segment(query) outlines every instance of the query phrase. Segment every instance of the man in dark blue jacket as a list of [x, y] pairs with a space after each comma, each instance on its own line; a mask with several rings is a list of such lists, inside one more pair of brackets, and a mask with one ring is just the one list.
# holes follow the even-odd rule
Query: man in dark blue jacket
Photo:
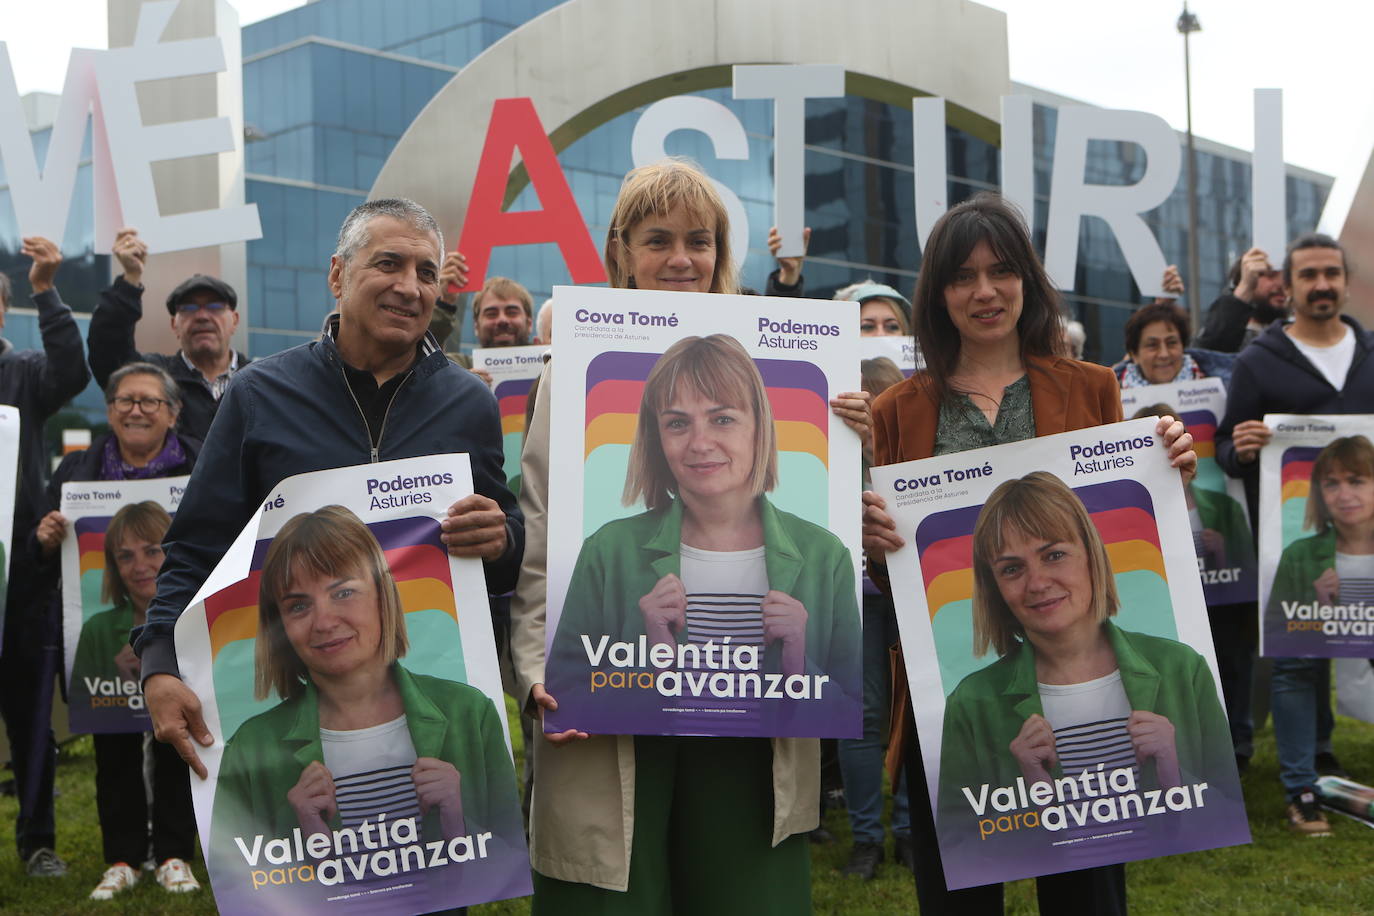
[[166, 557], [145, 626], [134, 631], [134, 647], [141, 657], [144, 692], [158, 739], [173, 744], [200, 777], [207, 774], [191, 739], [209, 744], [198, 698], [179, 678], [173, 645], [173, 626], [221, 557], [273, 487], [291, 475], [370, 462], [460, 451], [470, 454], [475, 493], [451, 506], [441, 534], [451, 554], [484, 559], [489, 591], [497, 593], [513, 589], [523, 553], [524, 523], [502, 473], [502, 439], [497, 402], [479, 378], [449, 362], [426, 329], [438, 294], [442, 237], [431, 215], [412, 201], [391, 199], [366, 202], [345, 218], [327, 280], [338, 305], [319, 340], [260, 359], [236, 374], [224, 397], [165, 543]]
[[[1259, 451], [1273, 435], [1261, 418], [1266, 414], [1374, 414], [1374, 335], [1342, 312], [1347, 300], [1347, 269], [1343, 250], [1333, 238], [1315, 233], [1302, 236], [1290, 245], [1283, 267], [1284, 282], [1294, 306], [1294, 320], [1288, 324], [1273, 323], [1238, 355], [1234, 363], [1225, 417], [1216, 435], [1217, 459], [1228, 474], [1244, 480], [1253, 518], [1257, 518]], [[1329, 704], [1329, 659], [1298, 658], [1273, 660], [1272, 707], [1281, 778], [1289, 801], [1287, 816], [1290, 828], [1304, 835], [1325, 835], [1330, 830], [1316, 803], [1314, 785], [1319, 769], [1336, 773], [1340, 768], [1330, 750], [1329, 737], [1334, 723]]]
[[133, 228], [119, 229], [112, 250], [123, 271], [101, 294], [90, 321], [87, 338], [90, 367], [102, 390], [115, 369], [134, 361], [148, 362], [168, 372], [180, 387], [183, 405], [176, 431], [203, 441], [231, 376], [251, 361], [247, 356], [232, 349], [229, 342], [239, 322], [236, 293], [229, 284], [215, 277], [197, 274], [183, 281], [166, 299], [172, 330], [181, 346], [174, 354], [140, 353], [135, 346], [135, 328], [142, 316], [142, 276], [148, 250]]
[[[66, 865], [55, 855], [54, 778], [56, 746], [50, 724], [54, 682], [60, 667], [61, 626], [28, 563], [4, 560], [10, 571], [4, 607], [3, 645], [0, 649], [0, 713], [4, 716], [20, 808], [16, 826], [17, 849], [31, 876], [65, 875]], [[8, 341], [0, 340], [0, 402], [19, 409], [20, 433], [11, 551], [19, 551], [47, 507], [44, 490], [49, 455], [44, 440], [44, 424], [60, 407], [84, 389], [90, 376], [83, 357], [80, 332], [70, 310], [61, 300], [52, 282], [62, 259], [58, 247], [45, 238], [23, 238], [23, 252], [34, 260], [28, 277], [33, 291], [32, 301], [38, 313], [43, 350], [16, 350]], [[0, 273], [0, 328], [10, 303], [9, 279]]]

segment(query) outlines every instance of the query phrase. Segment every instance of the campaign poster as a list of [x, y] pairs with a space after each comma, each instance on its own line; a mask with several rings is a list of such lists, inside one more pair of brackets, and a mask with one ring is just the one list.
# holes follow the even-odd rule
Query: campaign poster
[[905, 377], [909, 377], [918, 369], [924, 367], [924, 360], [921, 356], [914, 337], [910, 335], [886, 335], [882, 336], [864, 336], [859, 338], [861, 359], [887, 358], [895, 364]]
[[1271, 415], [1264, 416], [1273, 438], [1260, 451], [1260, 655], [1274, 657], [1374, 658], [1374, 555], [1364, 552], [1374, 532], [1374, 415]]
[[74, 733], [121, 733], [151, 731], [151, 720], [142, 700], [138, 662], [128, 641], [131, 628], [144, 622], [135, 604], [145, 605], [155, 592], [155, 577], [162, 560], [161, 540], [179, 504], [189, 477], [182, 476], [147, 480], [71, 482], [62, 485], [60, 510], [70, 526], [61, 548], [64, 654], [70, 730]]
[[481, 560], [450, 557], [439, 537], [448, 506], [473, 492], [468, 456], [457, 454], [398, 460], [300, 475], [280, 482], [236, 540], [176, 625], [176, 643], [181, 675], [200, 699], [214, 745], [198, 749], [210, 778], [191, 781], [201, 841], [220, 913], [398, 914], [436, 911], [531, 893], [529, 869]]
[[1249, 842], [1250, 838], [1188, 524], [1184, 493], [1152, 419], [1142, 419], [872, 469], [872, 477], [906, 545], [887, 560], [946, 880], [953, 889]]
[[510, 347], [474, 348], [472, 356], [474, 369], [484, 370], [490, 378], [491, 389], [498, 402], [502, 429], [504, 458], [503, 466], [510, 489], [518, 495], [520, 482], [520, 461], [525, 431], [526, 409], [530, 391], [542, 371], [549, 347], [540, 345]]
[[1181, 420], [1192, 436], [1198, 459], [1197, 476], [1185, 492], [1189, 524], [1207, 605], [1231, 604], [1256, 600], [1257, 572], [1255, 549], [1242, 481], [1227, 476], [1216, 460], [1215, 432], [1225, 412], [1226, 390], [1221, 378], [1209, 378], [1124, 389], [1121, 393], [1123, 415], [1128, 418], [1145, 409], [1153, 416], [1166, 413]]
[[553, 291], [560, 308], [559, 344], [552, 370], [550, 500], [548, 578], [548, 650], [545, 686], [559, 704], [543, 721], [548, 731], [576, 728], [594, 733], [739, 736], [856, 737], [861, 733], [860, 619], [858, 610], [860, 441], [828, 407], [832, 396], [859, 389], [856, 307], [840, 303], [710, 294], [561, 287]]
[[2, 639], [10, 560], [13, 548], [11, 542], [16, 495], [14, 481], [18, 480], [19, 441], [21, 420], [19, 410], [11, 405], [0, 404], [0, 480], [10, 481], [9, 485], [0, 487], [0, 570], [0, 626], [0, 637]]

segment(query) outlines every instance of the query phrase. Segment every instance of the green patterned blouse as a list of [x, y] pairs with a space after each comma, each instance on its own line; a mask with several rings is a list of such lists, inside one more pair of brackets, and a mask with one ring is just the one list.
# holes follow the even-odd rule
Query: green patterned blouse
[[1036, 434], [1028, 376], [1023, 375], [1004, 389], [995, 424], [989, 424], [985, 415], [966, 394], [957, 395], [953, 401], [946, 401], [940, 408], [933, 455], [937, 456], [1033, 438]]

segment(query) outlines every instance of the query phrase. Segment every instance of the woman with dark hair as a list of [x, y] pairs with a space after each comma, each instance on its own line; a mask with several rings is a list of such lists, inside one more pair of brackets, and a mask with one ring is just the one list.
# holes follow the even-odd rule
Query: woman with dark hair
[[[149, 808], [143, 792], [144, 731], [94, 735], [97, 765], [97, 804], [107, 869], [90, 897], [102, 901], [135, 885], [151, 839], [158, 884], [175, 894], [199, 889], [188, 863], [194, 859], [195, 829], [187, 766], [170, 746], [151, 742], [153, 789], [150, 832]], [[175, 381], [163, 370], [149, 363], [130, 363], [111, 373], [105, 392], [110, 432], [95, 438], [90, 448], [66, 455], [53, 474], [48, 493], [50, 505], [60, 505], [63, 482], [148, 479], [189, 475], [200, 450], [200, 441], [174, 432], [182, 401]], [[83, 628], [74, 660], [69, 701], [76, 709], [89, 700], [80, 672], [93, 673], [92, 666], [107, 676], [139, 683], [139, 663], [128, 641], [130, 627], [142, 624], [162, 559], [162, 541], [169, 522], [168, 514], [153, 502], [122, 507], [107, 528], [105, 596], [116, 606], [90, 619]], [[31, 549], [39, 557], [38, 568], [56, 580], [58, 551], [70, 528], [59, 510], [51, 510], [40, 521], [32, 535]], [[60, 590], [54, 586], [53, 602], [61, 603]]]
[[[1117, 380], [1108, 369], [1062, 357], [1063, 328], [1058, 295], [1034, 252], [1022, 216], [996, 194], [981, 194], [953, 208], [932, 228], [914, 298], [918, 342], [927, 360], [926, 368], [880, 396], [874, 406], [875, 463], [881, 465], [963, 451], [1119, 421], [1122, 411]], [[918, 894], [923, 914], [1002, 912], [1002, 886], [992, 885], [952, 892], [946, 888], [930, 806], [911, 800]], [[1043, 912], [1125, 912], [1124, 868], [1112, 866], [1039, 879], [1038, 891]], [[864, 545], [874, 577], [880, 579], [888, 552], [904, 545], [881, 496], [864, 493]], [[909, 787], [928, 785], [915, 737], [903, 667], [899, 666], [898, 701], [890, 757], [902, 756]], [[1182, 424], [1165, 417], [1157, 427], [1169, 447], [1172, 463], [1192, 476], [1197, 458]]]
[[[662, 736], [596, 735], [570, 730], [536, 740], [531, 835], [535, 914], [594, 913], [648, 915], [719, 913], [725, 900], [727, 911], [785, 915], [810, 912], [809, 833], [819, 822], [819, 744], [815, 739], [701, 738]], [[695, 165], [670, 158], [629, 172], [610, 218], [605, 247], [606, 269], [612, 288], [738, 293], [737, 271], [729, 249], [729, 216], [711, 182]], [[549, 398], [538, 398], [522, 460], [521, 507], [526, 519], [526, 553], [512, 609], [512, 646], [519, 692], [531, 713], [557, 708], [557, 697], [545, 689], [546, 587]], [[831, 402], [832, 410], [866, 439], [871, 420], [866, 394], [841, 392]]]
[[1234, 355], [1199, 349], [1190, 349], [1191, 326], [1187, 313], [1173, 302], [1160, 302], [1143, 306], [1132, 313], [1124, 328], [1127, 358], [1113, 367], [1122, 389], [1213, 377], [1229, 382]]

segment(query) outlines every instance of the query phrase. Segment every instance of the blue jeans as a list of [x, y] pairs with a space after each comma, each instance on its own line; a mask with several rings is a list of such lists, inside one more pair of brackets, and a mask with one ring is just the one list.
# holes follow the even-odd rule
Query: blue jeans
[[[888, 649], [898, 641], [897, 627], [891, 599], [883, 595], [864, 595], [862, 623], [863, 641], [863, 736], [857, 739], [838, 740], [839, 763], [845, 788], [845, 797], [854, 841], [882, 845], [885, 836], [881, 820], [883, 808], [882, 775], [884, 753], [882, 739], [888, 714], [891, 676]], [[910, 832], [908, 797], [904, 779], [899, 779], [899, 785], [895, 787], [892, 820], [893, 835], [908, 836]]]
[[1329, 708], [1330, 672], [1330, 659], [1290, 658], [1274, 658], [1271, 679], [1271, 703], [1281, 780], [1288, 797], [1296, 797], [1301, 791], [1314, 785], [1317, 778], [1314, 760], [1320, 738], [1329, 750], [1331, 721]]

